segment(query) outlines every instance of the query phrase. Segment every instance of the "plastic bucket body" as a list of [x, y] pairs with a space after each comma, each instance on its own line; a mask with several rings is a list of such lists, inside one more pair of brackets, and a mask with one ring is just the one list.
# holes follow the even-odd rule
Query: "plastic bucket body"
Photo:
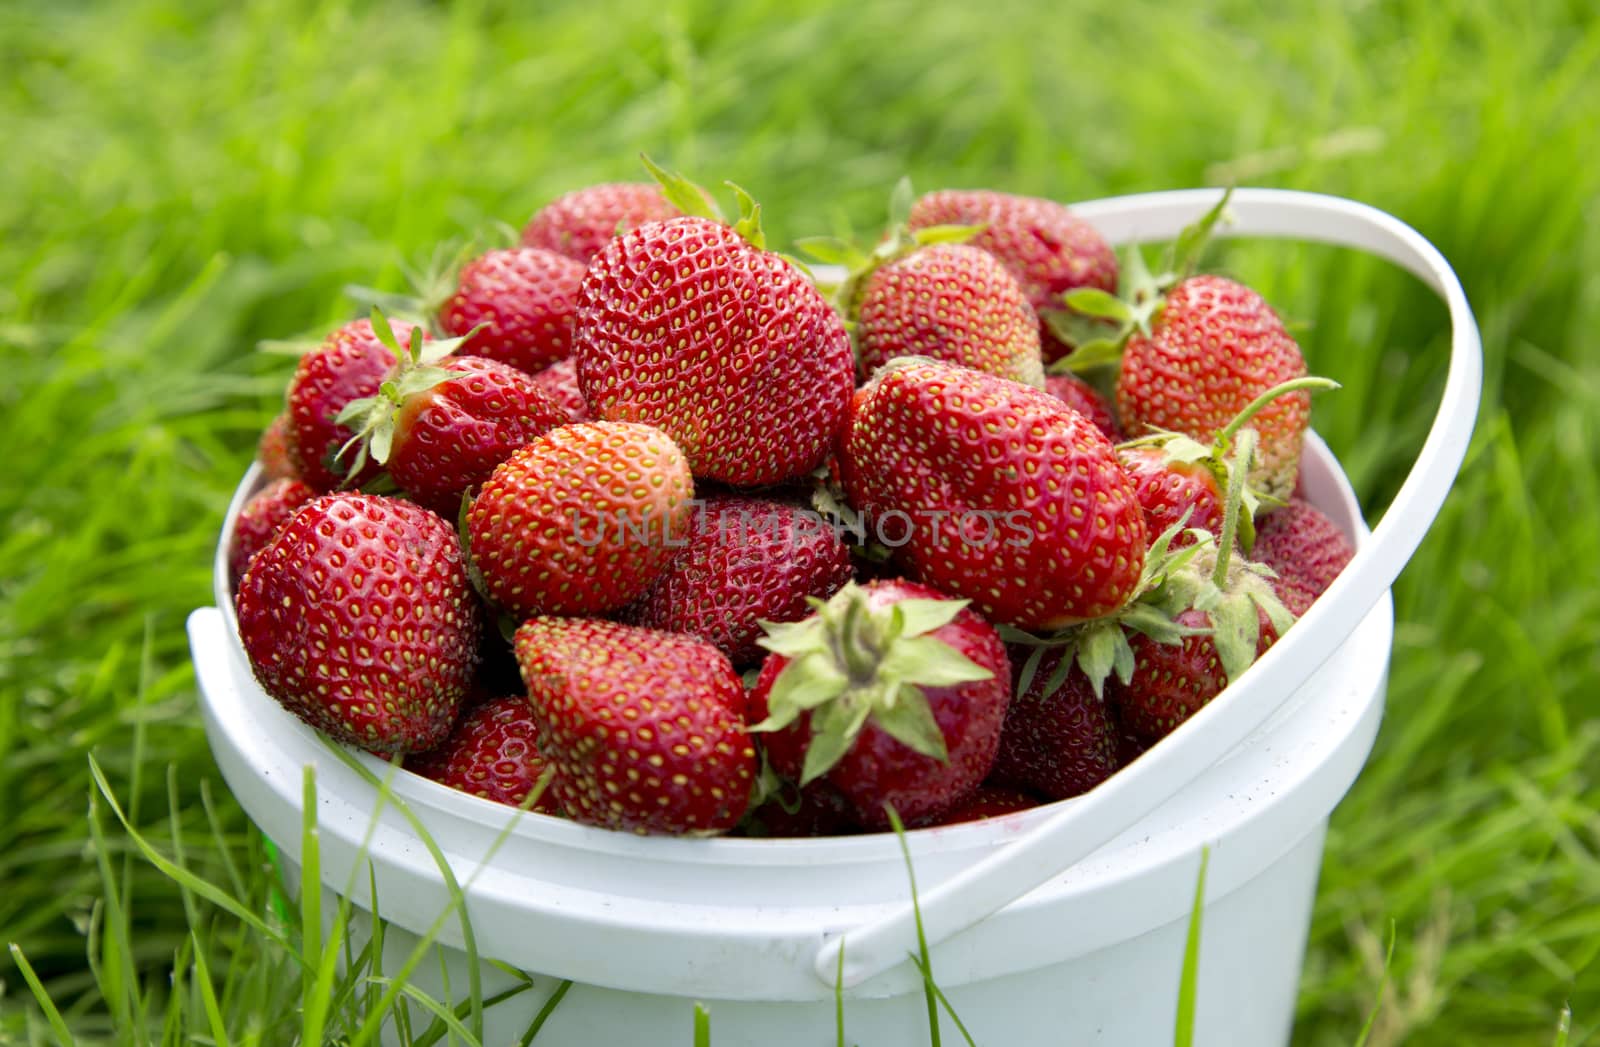
[[[1251, 671], [1171, 736], [1090, 795], [987, 821], [908, 833], [936, 979], [979, 1045], [1170, 1043], [1184, 946], [1202, 848], [1211, 848], [1203, 917], [1195, 1043], [1250, 1047], [1287, 1043], [1327, 819], [1366, 761], [1380, 720], [1394, 626], [1387, 586], [1428, 525], [1459, 462], [1476, 402], [1477, 375], [1454, 361], [1443, 409], [1417, 464], [1448, 472], [1407, 481], [1378, 531], [1369, 533], [1337, 461], [1312, 435], [1301, 467], [1305, 494], [1356, 542], [1358, 557], [1323, 598]], [[842, 942], [846, 1037], [867, 1047], [928, 1043], [921, 977], [904, 959], [909, 889], [900, 843], [890, 834], [810, 840], [640, 838], [505, 809], [357, 755], [431, 835], [463, 887], [478, 953], [534, 974], [538, 988], [488, 1010], [485, 1043], [515, 1042], [560, 979], [575, 982], [540, 1034], [539, 1044], [689, 1043], [693, 1002], [711, 1010], [715, 1043], [782, 1046], [834, 1042], [834, 972]], [[385, 969], [390, 971], [450, 902], [441, 872], [406, 817], [310, 729], [282, 709], [255, 684], [238, 641], [226, 582], [227, 529], [217, 552], [217, 607], [197, 610], [189, 621], [207, 734], [224, 777], [251, 819], [297, 861], [304, 766], [316, 768], [323, 884], [388, 921]], [[1289, 219], [1346, 213], [1359, 205], [1301, 194], [1241, 193], [1300, 202], [1240, 212], [1269, 235], [1305, 235], [1368, 246], [1422, 273], [1437, 257], [1365, 241], [1355, 232], [1323, 236]], [[1107, 232], [1120, 241], [1168, 237], [1212, 202], [1215, 194], [1160, 194], [1142, 211], [1136, 201], [1102, 201]], [[460, 920], [445, 919], [438, 944], [457, 994], [467, 980]], [[424, 962], [413, 979], [427, 991], [440, 991], [439, 963]], [[509, 986], [503, 971], [481, 964], [485, 995]], [[252, 471], [237, 490], [230, 522], [257, 482]], [[1400, 224], [1362, 208], [1374, 228]], [[1414, 519], [1391, 523], [1398, 506]]]

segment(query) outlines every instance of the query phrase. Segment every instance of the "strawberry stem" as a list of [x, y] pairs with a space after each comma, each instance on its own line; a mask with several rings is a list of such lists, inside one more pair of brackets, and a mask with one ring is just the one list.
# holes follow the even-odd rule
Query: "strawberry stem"
[[1212, 577], [1214, 583], [1220, 589], [1225, 589], [1227, 581], [1229, 561], [1238, 530], [1247, 475], [1256, 449], [1256, 432], [1252, 429], [1245, 429], [1239, 435], [1236, 455], [1231, 465], [1225, 504], [1223, 528], [1217, 543], [1216, 562]]
[[1327, 378], [1316, 376], [1304, 376], [1283, 382], [1263, 392], [1243, 408], [1216, 436], [1216, 445], [1220, 452], [1225, 452], [1234, 436], [1257, 414], [1274, 400], [1283, 395], [1303, 389], [1317, 391], [1341, 388], [1339, 383]]

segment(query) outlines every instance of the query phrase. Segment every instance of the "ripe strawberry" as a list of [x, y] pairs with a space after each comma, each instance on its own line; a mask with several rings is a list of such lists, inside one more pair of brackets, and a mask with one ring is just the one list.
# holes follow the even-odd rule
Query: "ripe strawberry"
[[236, 603], [241, 639], [255, 675], [265, 690], [293, 713], [337, 739], [378, 753], [400, 753], [435, 748], [447, 735], [474, 674], [480, 628], [479, 611], [454, 530], [429, 511], [398, 499], [344, 492], [321, 496], [303, 506], [251, 563], [239, 585]]
[[1113, 442], [1121, 441], [1122, 436], [1109, 403], [1093, 385], [1077, 376], [1069, 374], [1053, 374], [1045, 376], [1044, 389], [1055, 397], [1086, 416]]
[[1010, 691], [1005, 649], [993, 627], [959, 602], [923, 585], [899, 580], [847, 586], [802, 622], [769, 625], [763, 645], [771, 651], [750, 694], [751, 731], [763, 733], [768, 760], [776, 772], [805, 786], [823, 779], [846, 796], [854, 820], [865, 829], [887, 827], [886, 803], [910, 823], [929, 818], [965, 800], [987, 775], [994, 761]]
[[277, 479], [254, 494], [247, 502], [234, 522], [233, 545], [229, 558], [231, 580], [236, 586], [254, 556], [264, 548], [301, 506], [315, 498], [317, 493], [305, 484], [295, 479]]
[[966, 366], [1037, 387], [1044, 385], [1037, 318], [1017, 280], [989, 253], [965, 244], [940, 243], [921, 247], [872, 271], [861, 286], [856, 334], [860, 368], [868, 376], [889, 359], [917, 355]]
[[850, 504], [873, 519], [880, 536], [922, 582], [971, 600], [989, 619], [1027, 629], [1047, 629], [1107, 614], [1124, 604], [1138, 583], [1148, 542], [1143, 515], [1112, 445], [1089, 420], [1045, 392], [965, 368], [932, 361], [899, 360], [886, 367], [856, 395], [838, 444], [841, 479]]
[[[405, 762], [406, 769], [457, 790], [514, 807], [522, 805], [548, 766], [537, 750], [537, 727], [529, 701], [520, 695], [494, 698], [465, 712], [441, 746], [415, 755]], [[558, 814], [548, 787], [528, 809], [542, 814]]]
[[534, 381], [548, 394], [567, 411], [570, 420], [575, 422], [592, 420], [592, 416], [585, 401], [578, 381], [576, 360], [569, 356], [532, 375]]
[[471, 552], [490, 599], [519, 617], [537, 614], [597, 614], [619, 608], [642, 595], [665, 570], [688, 528], [693, 484], [684, 455], [664, 433], [648, 426], [621, 422], [593, 422], [560, 426], [531, 441], [494, 470], [475, 498], [466, 520]]
[[1314, 600], [1322, 594], [1352, 559], [1355, 551], [1349, 540], [1327, 516], [1311, 504], [1298, 497], [1291, 499], [1287, 505], [1265, 515], [1258, 524], [1251, 556], [1273, 569], [1278, 575], [1277, 588], [1284, 602], [1297, 616], [1302, 615]]
[[[1135, 485], [1137, 497], [1145, 515], [1148, 534], [1158, 534], [1181, 521], [1186, 521], [1186, 526], [1216, 533], [1222, 529], [1224, 510], [1224, 491], [1219, 488], [1217, 475], [1203, 462], [1172, 457], [1168, 450], [1158, 443], [1118, 446], [1119, 459]], [[1192, 540], [1187, 533], [1179, 533], [1173, 543], [1180, 546]]]
[[[1128, 336], [1117, 384], [1118, 413], [1127, 432], [1138, 434], [1150, 427], [1175, 431], [1207, 444], [1260, 394], [1281, 383], [1307, 374], [1302, 354], [1276, 314], [1257, 293], [1221, 276], [1201, 275], [1185, 279], [1166, 292], [1164, 307], [1150, 325], [1149, 335], [1136, 330]], [[1261, 438], [1256, 466], [1249, 479], [1262, 494], [1287, 499], [1293, 488], [1310, 407], [1310, 392], [1301, 389], [1278, 397], [1259, 411], [1250, 422]]]
[[[303, 356], [290, 383], [287, 396], [289, 457], [303, 481], [318, 491], [330, 491], [343, 485], [358, 486], [375, 477], [379, 470], [376, 462], [370, 462], [354, 476], [347, 478], [349, 461], [335, 461], [352, 434], [337, 418], [351, 401], [375, 395], [397, 361], [395, 353], [381, 341], [368, 318], [350, 322], [331, 333], [318, 348]], [[413, 325], [397, 320], [391, 325], [400, 344], [408, 344]]]
[[1028, 652], [1013, 646], [1014, 697], [1007, 712], [999, 751], [990, 780], [1036, 792], [1055, 801], [1082, 794], [1111, 776], [1121, 765], [1118, 736], [1121, 730], [1106, 702], [1095, 690], [1088, 676], [1074, 661], [1067, 664], [1062, 681], [1057, 685], [1057, 671], [1070, 653], [1059, 647], [1046, 651], [1024, 687], [1023, 672]]
[[439, 324], [448, 335], [467, 338], [461, 352], [501, 361], [531, 375], [570, 354], [578, 290], [584, 275], [584, 264], [563, 255], [532, 246], [490, 251], [467, 263], [460, 271], [455, 292], [439, 310]]
[[928, 825], [953, 825], [1002, 817], [1039, 806], [1045, 801], [1027, 792], [984, 782], [966, 801], [943, 814]]
[[556, 768], [552, 797], [575, 821], [642, 833], [714, 834], [732, 829], [746, 812], [757, 769], [756, 755], [743, 727], [745, 694], [740, 677], [715, 647], [697, 639], [595, 619], [535, 617], [516, 630], [515, 648], [539, 727], [538, 749]]
[[345, 425], [358, 430], [373, 458], [386, 466], [392, 479], [418, 502], [453, 521], [459, 513], [464, 492], [485, 481], [502, 461], [539, 435], [568, 421], [567, 413], [528, 374], [498, 361], [472, 356], [449, 356], [430, 366], [407, 356], [373, 397], [352, 402], [340, 416]]
[[782, 793], [772, 796], [751, 810], [740, 825], [741, 835], [771, 838], [811, 838], [854, 834], [859, 831], [851, 817], [850, 805], [844, 796], [824, 779], [816, 779], [803, 788], [788, 786], [793, 796]]
[[854, 387], [854, 362], [844, 324], [816, 288], [781, 256], [765, 251], [731, 227], [705, 218], [685, 217], [643, 225], [611, 240], [594, 259], [582, 283], [574, 345], [581, 388], [592, 412], [601, 418], [655, 425], [667, 432], [686, 454], [696, 477], [744, 486], [776, 484], [805, 475], [822, 461]]
[[257, 460], [261, 463], [264, 478], [268, 480], [297, 479], [298, 474], [289, 455], [288, 418], [286, 413], [279, 413], [271, 421], [262, 433], [258, 443]]
[[682, 212], [669, 202], [659, 186], [652, 183], [607, 183], [587, 187], [570, 192], [547, 204], [535, 213], [522, 232], [522, 244], [560, 253], [585, 265], [618, 233], [649, 222], [676, 217]]
[[849, 550], [828, 524], [811, 512], [784, 503], [744, 497], [716, 497], [698, 506], [686, 544], [646, 595], [628, 609], [628, 621], [652, 628], [693, 634], [713, 644], [737, 666], [760, 660], [764, 652], [756, 642], [763, 634], [760, 621], [792, 622], [810, 614], [807, 597], [828, 598], [853, 577]]
[[[923, 195], [911, 209], [909, 224], [912, 230], [945, 225], [981, 225], [985, 228], [968, 242], [994, 255], [1015, 276], [1035, 310], [1060, 308], [1062, 294], [1078, 287], [1092, 287], [1114, 293], [1119, 278], [1115, 252], [1096, 230], [1065, 206], [1050, 200], [982, 190], [946, 190]], [[1041, 326], [1045, 359], [1053, 360], [1071, 351]]]

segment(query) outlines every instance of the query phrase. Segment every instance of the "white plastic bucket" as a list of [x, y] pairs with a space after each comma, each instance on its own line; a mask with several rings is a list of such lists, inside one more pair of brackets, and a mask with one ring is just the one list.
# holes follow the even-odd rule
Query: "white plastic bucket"
[[[1171, 1043], [1186, 930], [1202, 846], [1211, 846], [1199, 967], [1196, 1043], [1248, 1047], [1287, 1043], [1328, 816], [1366, 761], [1381, 715], [1394, 620], [1387, 590], [1436, 513], [1464, 455], [1476, 409], [1481, 363], [1477, 331], [1453, 272], [1427, 241], [1390, 216], [1347, 200], [1283, 191], [1237, 190], [1223, 235], [1291, 236], [1364, 248], [1408, 267], [1447, 300], [1453, 327], [1451, 366], [1435, 427], [1381, 525], [1369, 534], [1344, 475], [1322, 441], [1310, 437], [1303, 468], [1306, 494], [1357, 542], [1358, 556], [1307, 616], [1226, 692], [1145, 756], [1089, 795], [994, 820], [908, 834], [936, 978], [980, 1046]], [[485, 1043], [514, 1042], [561, 978], [575, 982], [536, 1042], [556, 1045], [689, 1043], [693, 1002], [709, 1007], [716, 1044], [815, 1045], [834, 1042], [833, 982], [843, 939], [847, 1038], [866, 1047], [928, 1043], [921, 979], [905, 958], [911, 942], [905, 862], [893, 835], [814, 840], [640, 838], [514, 811], [399, 773], [391, 790], [427, 828], [466, 890], [466, 908], [480, 953], [536, 975], [539, 988], [488, 1010]], [[370, 912], [366, 861], [372, 864], [392, 971], [413, 943], [449, 903], [441, 872], [407, 822], [375, 789], [254, 683], [237, 637], [226, 581], [227, 529], [216, 556], [217, 607], [197, 609], [188, 622], [208, 738], [225, 778], [246, 812], [292, 861], [299, 859], [302, 767], [317, 769], [322, 882]], [[1076, 205], [1115, 243], [1167, 239], [1215, 202], [1215, 191], [1184, 191]], [[439, 940], [455, 988], [466, 983], [459, 921], [447, 918]], [[511, 984], [501, 970], [481, 964], [485, 995]], [[440, 965], [428, 962], [414, 980], [437, 993]], [[230, 521], [258, 482], [254, 469], [236, 491]], [[392, 771], [386, 763], [358, 756], [378, 778]], [[516, 821], [487, 865], [483, 861], [510, 820]]]

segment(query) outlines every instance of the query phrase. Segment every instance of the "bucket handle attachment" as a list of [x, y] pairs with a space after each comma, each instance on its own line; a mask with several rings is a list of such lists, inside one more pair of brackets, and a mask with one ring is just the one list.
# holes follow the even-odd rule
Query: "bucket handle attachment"
[[[941, 943], [1054, 878], [1122, 833], [1221, 759], [1269, 718], [1335, 651], [1344, 638], [1334, 621], [1357, 622], [1382, 598], [1414, 552], [1439, 511], [1466, 454], [1477, 414], [1483, 376], [1480, 335], [1460, 282], [1442, 254], [1414, 229], [1379, 209], [1340, 197], [1286, 190], [1237, 189], [1228, 206], [1233, 221], [1219, 224], [1216, 235], [1298, 239], [1355, 248], [1385, 258], [1417, 276], [1446, 302], [1452, 327], [1449, 367], [1438, 413], [1412, 468], [1372, 536], [1284, 642], [1272, 646], [1240, 679], [1129, 766], [1027, 832], [920, 896], [921, 923], [929, 946]], [[909, 900], [882, 917], [825, 940], [812, 959], [815, 976], [825, 985], [853, 987], [905, 961], [917, 946], [916, 915]], [[1115, 244], [1131, 244], [1170, 239], [1215, 203], [1218, 191], [1206, 189], [1132, 195], [1077, 204], [1072, 208]]]

